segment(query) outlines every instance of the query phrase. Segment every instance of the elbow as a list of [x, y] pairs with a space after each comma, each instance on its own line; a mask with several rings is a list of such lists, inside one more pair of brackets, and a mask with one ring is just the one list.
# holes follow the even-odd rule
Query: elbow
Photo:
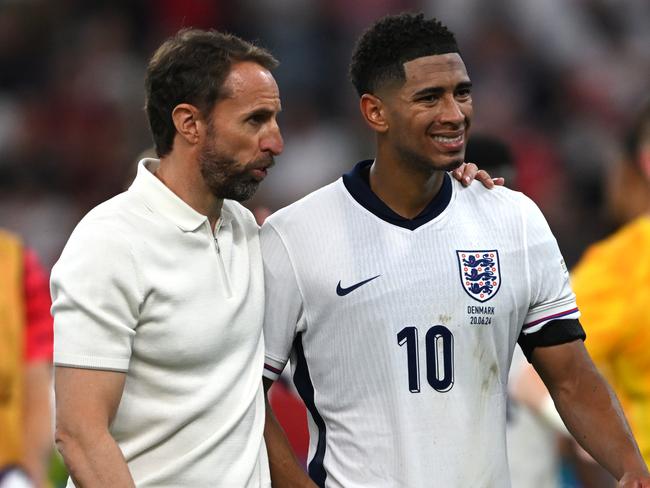
[[89, 432], [78, 425], [70, 425], [57, 421], [54, 433], [54, 443], [57, 450], [61, 455], [66, 465], [70, 469], [70, 463], [75, 459], [81, 456], [91, 448], [94, 442], [98, 442], [100, 437], [99, 433]]
[[55, 429], [54, 436], [54, 440], [55, 446], [58, 452], [62, 455], [65, 461], [68, 456], [67, 454], [71, 448], [72, 445], [73, 447], [76, 443], [76, 439], [74, 435], [66, 428], [57, 423]]

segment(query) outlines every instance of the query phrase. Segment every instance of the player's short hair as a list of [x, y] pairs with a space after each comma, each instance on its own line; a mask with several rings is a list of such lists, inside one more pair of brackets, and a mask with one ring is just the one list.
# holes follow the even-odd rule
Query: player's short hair
[[388, 82], [398, 82], [402, 84], [405, 80], [404, 63], [425, 56], [460, 52], [454, 34], [437, 19], [425, 19], [423, 14], [402, 13], [398, 15], [387, 16], [380, 19], [364, 32], [355, 46], [349, 72], [351, 80], [359, 95], [366, 93], [373, 93], [384, 84]]
[[233, 62], [252, 61], [269, 70], [274, 69], [279, 63], [268, 51], [234, 35], [222, 33], [215, 30], [201, 30], [187, 27], [165, 41], [156, 51], [150, 59], [147, 69], [145, 83], [145, 108], [154, 142], [156, 152], [159, 157], [166, 155], [171, 151], [176, 130], [171, 115], [174, 108], [181, 103], [188, 103], [197, 107], [204, 116], [208, 115], [218, 100], [226, 95], [223, 91], [223, 84], [230, 71]]

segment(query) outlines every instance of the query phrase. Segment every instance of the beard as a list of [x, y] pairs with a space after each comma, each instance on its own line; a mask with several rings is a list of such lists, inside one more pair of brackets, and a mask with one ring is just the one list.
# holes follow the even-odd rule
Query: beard
[[[213, 195], [220, 199], [230, 199], [240, 202], [250, 199], [256, 191], [260, 182], [251, 175], [247, 170], [263, 166], [271, 167], [274, 163], [273, 156], [268, 155], [253, 161], [245, 166], [223, 152], [212, 146], [206, 144], [199, 155], [199, 165], [202, 176], [206, 184]], [[207, 140], [216, 140], [210, 134]]]

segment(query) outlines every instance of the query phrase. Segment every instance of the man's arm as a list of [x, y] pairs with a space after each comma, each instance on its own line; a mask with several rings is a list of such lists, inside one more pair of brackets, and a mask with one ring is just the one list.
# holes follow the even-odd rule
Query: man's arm
[[56, 419], [55, 441], [57, 448], [62, 455], [71, 477], [78, 488], [89, 487], [131, 487], [135, 486], [122, 453], [108, 430], [119, 405], [126, 377], [125, 373], [56, 366], [55, 371]]
[[51, 367], [49, 362], [39, 361], [27, 365], [25, 375], [24, 421], [25, 455], [24, 459], [25, 469], [36, 487], [47, 487], [47, 466], [53, 449], [52, 436], [52, 416], [50, 396], [51, 388]]
[[298, 488], [310, 488], [316, 486], [301, 467], [290, 445], [282, 428], [276, 418], [268, 401], [268, 391], [273, 383], [269, 378], [263, 378], [266, 404], [266, 418], [264, 435], [268, 454], [271, 473], [272, 485], [275, 487], [289, 488], [293, 487]]
[[536, 347], [532, 354], [532, 363], [546, 385], [563, 420], [569, 430], [584, 449], [617, 479], [620, 487], [650, 487], [650, 476], [616, 397], [595, 367], [580, 339], [566, 344], [544, 347]]

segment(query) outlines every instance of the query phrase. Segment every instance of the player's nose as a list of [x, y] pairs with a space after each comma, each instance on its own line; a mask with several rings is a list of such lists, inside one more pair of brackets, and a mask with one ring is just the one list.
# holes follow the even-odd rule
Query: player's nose
[[465, 115], [462, 110], [461, 106], [456, 99], [452, 96], [448, 97], [444, 97], [442, 100], [442, 106], [440, 114], [440, 118], [441, 122], [445, 122], [449, 123], [460, 124], [464, 121]]

